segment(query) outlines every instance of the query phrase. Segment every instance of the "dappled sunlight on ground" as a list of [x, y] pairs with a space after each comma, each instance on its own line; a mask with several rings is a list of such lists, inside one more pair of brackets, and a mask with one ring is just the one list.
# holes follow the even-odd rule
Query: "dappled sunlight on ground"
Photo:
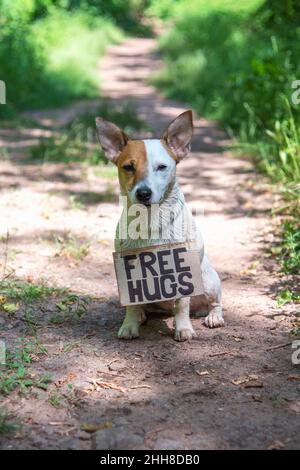
[[[12, 415], [24, 423], [16, 438], [7, 436], [3, 441], [3, 448], [109, 448], [112, 439], [115, 447], [156, 449], [267, 448], [273, 445], [296, 448], [299, 443], [299, 411], [299, 375], [291, 363], [288, 331], [291, 326], [289, 317], [278, 319], [283, 310], [275, 302], [272, 291], [271, 262], [264, 257], [262, 249], [270, 224], [266, 212], [273, 202], [266, 183], [257, 176], [248, 160], [233, 158], [223, 149], [229, 139], [214, 123], [196, 119], [193, 153], [178, 166], [179, 179], [188, 203], [200, 213], [199, 218], [208, 252], [222, 279], [226, 327], [214, 330], [205, 329], [202, 318], [192, 319], [198, 338], [189, 343], [176, 343], [173, 339], [172, 318], [150, 317], [141, 330], [141, 337], [131, 342], [118, 341], [116, 336], [125, 311], [119, 305], [112, 261], [113, 233], [119, 215], [118, 185], [114, 171], [105, 166], [91, 167], [77, 163], [35, 163], [22, 160], [21, 150], [47, 130], [0, 131], [1, 142], [11, 149], [11, 158], [0, 160], [0, 273], [8, 276], [8, 281], [15, 276], [35, 285], [43, 279], [51, 286], [70, 289], [77, 296], [70, 302], [64, 293], [49, 295], [20, 305], [14, 316], [0, 310], [1, 333], [10, 345], [24, 335], [30, 336], [30, 323], [25, 315], [26, 308], [33, 312], [37, 337], [48, 353], [35, 352], [30, 367], [35, 374], [50, 374], [52, 380], [47, 389], [33, 388], [20, 397], [14, 392], [4, 398]], [[130, 101], [156, 137], [160, 136], [167, 123], [186, 108], [183, 104], [163, 99], [146, 80], [161, 65], [153, 50], [153, 39], [129, 39], [124, 44], [111, 47], [101, 65], [102, 92], [113, 104], [123, 100]], [[31, 113], [31, 117], [43, 124], [60, 126], [83, 109], [81, 104], [60, 110]], [[68, 317], [78, 299], [86, 302], [83, 315]], [[122, 443], [118, 442], [119, 435], [125, 436]], [[84, 104], [92, 109], [94, 105], [89, 102]], [[153, 135], [149, 129], [144, 137]]]

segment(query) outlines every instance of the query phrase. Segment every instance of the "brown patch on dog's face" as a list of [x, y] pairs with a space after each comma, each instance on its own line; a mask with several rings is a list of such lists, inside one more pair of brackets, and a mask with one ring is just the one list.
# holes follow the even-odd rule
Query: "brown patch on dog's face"
[[143, 141], [133, 140], [129, 140], [119, 156], [116, 163], [118, 167], [119, 179], [122, 191], [127, 193], [131, 191], [138, 181], [142, 180], [145, 176], [147, 171], [147, 157], [145, 145]]

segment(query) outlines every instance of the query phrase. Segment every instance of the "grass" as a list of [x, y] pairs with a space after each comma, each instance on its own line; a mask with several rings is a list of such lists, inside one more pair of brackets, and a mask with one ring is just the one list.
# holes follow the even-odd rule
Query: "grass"
[[[56, 311], [49, 319], [50, 323], [58, 324], [75, 319], [80, 319], [86, 312], [90, 299], [69, 292], [65, 289], [59, 289], [47, 285], [43, 282], [36, 284], [12, 278], [0, 283], [0, 311], [8, 300], [13, 306], [18, 303], [22, 316], [18, 315], [18, 320], [23, 319], [27, 328], [25, 334], [15, 339], [7, 339], [6, 351], [4, 351], [4, 361], [0, 366], [0, 397], [7, 397], [11, 395], [16, 399], [20, 396], [37, 395], [36, 390], [41, 389], [47, 393], [49, 403], [56, 408], [67, 404], [73, 407], [80, 406], [81, 400], [77, 393], [77, 389], [71, 384], [67, 384], [65, 391], [57, 391], [51, 388], [52, 379], [50, 375], [37, 372], [33, 367], [35, 363], [40, 361], [48, 355], [47, 349], [38, 337], [38, 326], [36, 322], [36, 314], [40, 310], [42, 301], [49, 307], [49, 302], [56, 307]], [[22, 426], [17, 422], [12, 421], [12, 416], [4, 409], [0, 409], [0, 435], [8, 435], [19, 430]], [[80, 346], [81, 340], [74, 341], [64, 343], [61, 353], [67, 354]]]
[[81, 114], [69, 123], [68, 128], [72, 129], [77, 127], [81, 131], [86, 134], [92, 131], [95, 132], [95, 117], [100, 116], [105, 119], [113, 122], [130, 135], [139, 131], [148, 130], [146, 123], [141, 120], [137, 115], [134, 107], [128, 102], [113, 104], [108, 100], [103, 99], [101, 105], [94, 111]]
[[279, 250], [280, 260], [282, 271], [286, 274], [299, 274], [300, 258], [300, 231], [299, 220], [296, 216], [294, 217], [290, 217], [283, 221], [283, 225], [281, 228], [281, 243], [279, 243]]
[[75, 294], [70, 293], [56, 303], [56, 312], [50, 316], [50, 323], [58, 325], [75, 319], [80, 319], [86, 314], [90, 299], [86, 297], [82, 297]]
[[300, 303], [300, 293], [295, 293], [288, 289], [286, 289], [282, 291], [277, 298], [277, 305], [280, 307], [286, 304], [287, 303], [293, 302], [296, 303]]
[[82, 399], [77, 396], [77, 390], [74, 386], [73, 384], [67, 384], [66, 390], [62, 392], [56, 392], [51, 394], [49, 398], [49, 402], [53, 407], [58, 408], [62, 406], [66, 402], [73, 407], [75, 406], [79, 406]]
[[142, 19], [146, 5], [144, 0], [130, 0], [126, 3], [122, 0], [78, 0], [74, 1], [38, 0], [0, 0], [1, 21], [0, 28], [0, 61], [1, 79], [5, 82], [7, 90], [7, 104], [0, 107], [0, 118], [17, 118], [19, 110], [61, 106], [77, 98], [88, 97], [95, 97], [99, 95], [99, 79], [98, 62], [103, 55], [108, 44], [118, 42], [125, 37], [124, 31], [147, 35], [152, 32]]
[[[26, 304], [32, 303], [33, 301], [54, 295], [60, 293], [61, 289], [56, 288], [48, 286], [45, 282], [41, 282], [40, 284], [36, 284], [29, 282], [18, 280], [13, 279], [13, 280], [0, 281], [0, 294], [2, 301], [4, 297], [5, 300], [10, 299], [14, 301], [20, 301]], [[3, 305], [3, 301], [1, 302]]]
[[300, 206], [299, 188], [293, 190], [289, 188], [284, 188], [284, 198], [286, 202], [281, 209], [281, 216], [282, 222], [278, 224], [277, 233], [277, 242], [269, 248], [274, 257], [275, 256], [279, 264], [281, 272], [285, 275], [291, 278], [292, 287], [285, 289], [278, 294], [277, 301], [278, 305], [284, 305], [291, 302], [298, 303], [300, 302], [300, 290], [293, 278], [299, 276], [300, 258], [300, 226], [299, 222]]
[[165, 20], [170, 18], [173, 20], [177, 18], [185, 16], [187, 12], [191, 12], [191, 16], [196, 12], [202, 15], [209, 13], [212, 11], [224, 11], [233, 10], [239, 13], [251, 11], [261, 4], [263, 0], [244, 0], [238, 3], [234, 0], [210, 0], [210, 2], [203, 0], [181, 0], [177, 1], [171, 0], [152, 0], [147, 10], [150, 16], [159, 17]]
[[80, 210], [84, 209], [85, 206], [84, 205], [77, 196], [73, 195], [72, 194], [69, 198], [69, 201], [71, 209]]
[[64, 290], [48, 286], [44, 281], [38, 284], [15, 279], [6, 280], [0, 281], [0, 312], [3, 311], [8, 315], [13, 317], [18, 312], [23, 313], [23, 319], [29, 332], [37, 338], [37, 325], [34, 313], [34, 304], [39, 300], [48, 299], [54, 296], [61, 295], [63, 294]]
[[122, 104], [114, 106], [104, 100], [97, 110], [86, 112], [81, 114], [66, 125], [61, 131], [57, 132], [55, 137], [41, 140], [40, 144], [31, 148], [29, 156], [30, 160], [38, 162], [60, 162], [64, 163], [77, 162], [96, 165], [104, 161], [104, 156], [100, 148], [96, 134], [95, 123], [95, 117], [100, 116], [115, 123], [127, 133], [130, 135], [134, 135], [138, 132], [149, 130], [144, 122], [139, 119], [133, 107], [129, 104]]
[[62, 398], [60, 394], [56, 393], [52, 393], [49, 398], [49, 402], [53, 407], [58, 408], [61, 406], [61, 402]]
[[[43, 95], [43, 105], [48, 104], [52, 106], [59, 105], [72, 99], [80, 97], [96, 97], [99, 92], [99, 79], [97, 71], [99, 60], [109, 43], [121, 40], [123, 34], [106, 18], [94, 17], [83, 11], [66, 12], [56, 9], [47, 17], [36, 22], [33, 27], [34, 32], [43, 42], [44, 50], [47, 54], [47, 67], [46, 72], [51, 79], [47, 91], [47, 97]], [[55, 92], [54, 96], [52, 91], [51, 84]]]
[[285, 4], [271, 0], [250, 0], [238, 3], [231, 0], [214, 0], [207, 2], [200, 0], [180, 0], [176, 2], [163, 0], [152, 2], [152, 13], [159, 15], [169, 23], [159, 41], [159, 47], [165, 61], [165, 69], [152, 80], [166, 95], [190, 103], [201, 115], [218, 120], [244, 153], [251, 154], [257, 169], [268, 176], [282, 196], [284, 209], [280, 213], [282, 225], [279, 229], [281, 240], [276, 246], [278, 262], [283, 273], [287, 275], [300, 274], [299, 220], [300, 216], [299, 198], [300, 168], [300, 107], [292, 102], [293, 83], [300, 75], [299, 55], [300, 51], [300, 31], [298, 27], [300, 16], [299, 1], [289, 0], [289, 9]]
[[0, 394], [7, 395], [16, 389], [20, 392], [24, 392], [31, 387], [41, 388], [46, 390], [51, 380], [50, 376], [46, 375], [37, 375], [30, 372], [27, 366], [30, 364], [40, 356], [48, 353], [42, 344], [36, 339], [32, 340], [31, 339], [21, 338], [15, 346], [13, 350], [6, 350], [6, 364], [0, 366]]
[[17, 431], [22, 427], [19, 423], [15, 422], [12, 421], [12, 417], [10, 413], [8, 413], [4, 408], [0, 408], [0, 435], [12, 433], [12, 432]]
[[[38, 325], [36, 319], [37, 312], [40, 310], [40, 305], [36, 302], [46, 301], [48, 305], [50, 300], [55, 307], [55, 312], [49, 317], [49, 322], [58, 325], [68, 321], [82, 318], [86, 313], [90, 299], [69, 292], [65, 289], [61, 289], [50, 287], [43, 283], [35, 284], [15, 279], [0, 282], [0, 310], [13, 316], [16, 312], [20, 310], [18, 318], [24, 321], [27, 337], [23, 336], [14, 343], [9, 345], [5, 352], [5, 363], [0, 365], [0, 395], [8, 395], [15, 391], [23, 393], [33, 388], [37, 388], [47, 390], [51, 379], [48, 375], [31, 372], [30, 368], [31, 364], [39, 360], [47, 355], [47, 350], [38, 337]], [[64, 352], [68, 352], [78, 345], [70, 343], [65, 345]], [[8, 312], [3, 306], [10, 305], [16, 307]]]
[[0, 148], [0, 161], [3, 160], [1, 161], [5, 161], [9, 159], [9, 155], [7, 149], [5, 148]]
[[74, 259], [78, 261], [82, 261], [89, 253], [90, 247], [90, 243], [81, 241], [72, 234], [66, 234], [65, 237], [60, 236], [55, 239], [58, 249], [56, 256], [61, 256]]
[[107, 180], [117, 181], [117, 168], [115, 165], [111, 165], [107, 164], [109, 165], [98, 167], [100, 168], [94, 168], [93, 172], [95, 176], [99, 176]]
[[[78, 296], [64, 288], [60, 288], [49, 286], [44, 282], [37, 284], [16, 279], [5, 280], [0, 282], [0, 310], [11, 316], [20, 311], [21, 318], [23, 319], [27, 327], [27, 332], [34, 336], [34, 341], [38, 344], [37, 332], [38, 326], [36, 318], [37, 304], [39, 300], [38, 309], [41, 301], [52, 302], [55, 306], [55, 311], [49, 318], [50, 323], [59, 324], [76, 319], [80, 319], [87, 311], [87, 307], [91, 300], [87, 297]], [[79, 252], [76, 252], [76, 257], [79, 253], [82, 257], [83, 248], [81, 247]]]
[[76, 340], [78, 341], [71, 341], [67, 343], [63, 346], [63, 353], [68, 353], [74, 350], [75, 349], [79, 348], [81, 345], [81, 340]]
[[2, 15], [0, 37], [0, 58], [1, 78], [7, 83], [8, 97], [7, 106], [0, 106], [0, 118], [5, 116], [9, 117], [14, 116], [17, 110], [59, 106], [80, 97], [94, 97], [99, 95], [99, 81], [97, 68], [98, 62], [108, 44], [121, 40], [123, 35], [120, 29], [107, 17], [96, 15], [86, 9], [80, 9], [68, 11], [62, 7], [53, 6], [42, 16], [28, 10], [30, 2], [26, 5], [20, 0], [16, 0], [14, 9], [4, 0], [0, 0]]

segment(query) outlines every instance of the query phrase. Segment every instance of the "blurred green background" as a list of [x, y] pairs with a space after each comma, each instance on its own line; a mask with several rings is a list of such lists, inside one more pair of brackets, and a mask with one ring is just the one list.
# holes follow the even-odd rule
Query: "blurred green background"
[[133, 28], [138, 24], [139, 2], [128, 2], [128, 9], [125, 2], [118, 0], [107, 1], [103, 0], [0, 0], [0, 75], [5, 81], [10, 92], [8, 106], [1, 112], [12, 113], [14, 109], [38, 108], [63, 104], [77, 97], [91, 97], [97, 95], [96, 65], [107, 44], [122, 39], [122, 30]]
[[[300, 0], [209, 0], [20, 0], [0, 0], [0, 78], [6, 82], [9, 99], [6, 106], [0, 106], [0, 119], [15, 119], [22, 110], [59, 106], [82, 97], [91, 98], [99, 95], [97, 64], [107, 45], [121, 40], [128, 35], [143, 36], [151, 34], [151, 24], [160, 25], [156, 30], [158, 48], [165, 62], [164, 69], [151, 80], [166, 95], [190, 103], [200, 115], [217, 120], [233, 138], [239, 153], [251, 155], [258, 170], [263, 172], [275, 183], [288, 202], [282, 231], [281, 260], [284, 271], [293, 273], [299, 272], [300, 260], [299, 195], [300, 173], [300, 146], [299, 142], [300, 104], [292, 103], [293, 82], [300, 79]], [[122, 122], [131, 113], [129, 109], [120, 113]]]

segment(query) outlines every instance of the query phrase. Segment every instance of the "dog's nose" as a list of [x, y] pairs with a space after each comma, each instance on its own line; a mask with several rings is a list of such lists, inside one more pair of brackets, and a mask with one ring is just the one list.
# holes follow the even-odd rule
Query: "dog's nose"
[[141, 187], [137, 189], [136, 194], [137, 199], [142, 203], [148, 203], [150, 200], [152, 194], [152, 190], [150, 188], [146, 187]]

